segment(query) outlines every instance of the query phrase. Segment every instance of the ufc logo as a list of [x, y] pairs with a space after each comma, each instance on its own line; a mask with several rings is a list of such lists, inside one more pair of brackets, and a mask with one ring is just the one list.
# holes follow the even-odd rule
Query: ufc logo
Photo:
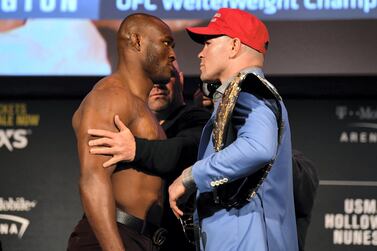
[[7, 129], [5, 130], [1, 129], [0, 132], [0, 147], [1, 149], [4, 145], [9, 151], [13, 151], [16, 147], [16, 149], [22, 149], [26, 147], [28, 143], [28, 140], [26, 136], [28, 133], [28, 131], [24, 129]]

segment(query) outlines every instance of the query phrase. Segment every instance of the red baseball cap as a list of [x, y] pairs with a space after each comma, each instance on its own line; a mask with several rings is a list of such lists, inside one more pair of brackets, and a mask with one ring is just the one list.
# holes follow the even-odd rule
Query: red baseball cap
[[269, 35], [266, 26], [255, 16], [247, 12], [237, 9], [225, 8], [221, 8], [213, 17], [207, 27], [190, 27], [186, 29], [191, 38], [196, 42], [200, 43], [204, 43], [209, 37], [213, 36], [226, 35], [233, 38], [239, 38], [242, 43], [262, 53], [265, 53], [267, 49], [269, 41]]

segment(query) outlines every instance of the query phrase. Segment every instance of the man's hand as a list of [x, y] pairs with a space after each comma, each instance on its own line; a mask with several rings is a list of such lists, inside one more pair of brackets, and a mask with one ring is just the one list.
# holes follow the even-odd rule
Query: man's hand
[[169, 203], [172, 210], [176, 217], [179, 218], [182, 216], [183, 216], [183, 211], [180, 210], [177, 205], [177, 201], [185, 194], [186, 190], [186, 189], [183, 184], [183, 175], [180, 175], [169, 187], [168, 192], [169, 190]]
[[117, 163], [123, 161], [129, 162], [134, 160], [136, 151], [136, 146], [135, 139], [132, 133], [120, 119], [118, 115], [115, 115], [114, 120], [115, 125], [119, 130], [119, 132], [114, 132], [106, 130], [94, 129], [89, 129], [88, 134], [100, 138], [93, 140], [89, 140], [90, 152], [91, 154], [104, 155], [112, 155], [113, 157], [109, 160], [104, 163], [102, 167], [108, 167]]

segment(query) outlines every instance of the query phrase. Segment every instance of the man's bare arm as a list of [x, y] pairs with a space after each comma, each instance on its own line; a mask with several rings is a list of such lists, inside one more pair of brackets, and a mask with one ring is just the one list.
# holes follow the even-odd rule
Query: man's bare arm
[[[113, 107], [106, 107], [106, 104], [101, 104], [100, 108], [96, 105], [89, 105], [82, 112], [80, 122], [76, 129], [77, 142], [78, 146], [80, 162], [80, 182], [79, 182], [81, 198], [85, 213], [96, 236], [103, 250], [106, 251], [125, 250], [119, 234], [115, 218], [116, 207], [111, 184], [111, 175], [115, 167], [111, 167], [108, 169], [102, 168], [102, 163], [110, 158], [102, 155], [91, 155], [89, 152], [88, 142], [90, 138], [87, 133], [87, 129], [94, 126], [109, 130], [116, 130], [110, 119], [114, 116], [109, 111], [113, 111]], [[101, 98], [107, 100], [102, 94]]]

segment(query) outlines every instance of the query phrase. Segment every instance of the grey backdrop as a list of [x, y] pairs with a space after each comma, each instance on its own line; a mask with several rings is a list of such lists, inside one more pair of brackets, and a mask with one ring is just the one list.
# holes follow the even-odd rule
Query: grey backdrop
[[[7, 251], [53, 251], [64, 250], [70, 233], [82, 214], [77, 186], [78, 173], [79, 169], [75, 146], [75, 141], [70, 122], [71, 115], [79, 103], [80, 99], [25, 99], [23, 100], [1, 100], [0, 107], [4, 107], [4, 104], [27, 104], [27, 115], [40, 115], [40, 123], [35, 126], [1, 126], [0, 130], [19, 129], [26, 129], [28, 142], [26, 148], [9, 151], [4, 143], [0, 149], [1, 170], [0, 181], [0, 215], [12, 215], [27, 218], [30, 222], [22, 238], [18, 236], [22, 225], [14, 221], [0, 219], [0, 239], [3, 243], [3, 249]], [[321, 181], [313, 213], [312, 225], [309, 230], [306, 249], [310, 251], [351, 250], [375, 250], [377, 245], [377, 225], [370, 225], [364, 229], [340, 227], [336, 230], [356, 232], [361, 231], [366, 236], [362, 243], [353, 245], [335, 244], [333, 237], [334, 228], [326, 228], [324, 221], [326, 214], [341, 214], [355, 217], [358, 223], [363, 214], [376, 223], [377, 174], [376, 155], [377, 129], [357, 126], [361, 123], [368, 125], [377, 123], [377, 99], [310, 99], [286, 99], [292, 129], [293, 147], [302, 151], [316, 164]], [[356, 199], [369, 200], [373, 206], [366, 207], [369, 211], [361, 213], [345, 213], [344, 204], [345, 199], [356, 200]], [[36, 203], [35, 206], [23, 211], [19, 204], [13, 203], [13, 208], [9, 208], [9, 201], [17, 198]], [[343, 134], [357, 133], [359, 142], [341, 142], [339, 137]], [[363, 134], [369, 135], [368, 142], [364, 142]], [[10, 137], [9, 141], [15, 143], [18, 139]], [[335, 181], [347, 181], [339, 186]], [[358, 182], [357, 185], [350, 186], [349, 182]], [[4, 116], [4, 108], [1, 112]]]

